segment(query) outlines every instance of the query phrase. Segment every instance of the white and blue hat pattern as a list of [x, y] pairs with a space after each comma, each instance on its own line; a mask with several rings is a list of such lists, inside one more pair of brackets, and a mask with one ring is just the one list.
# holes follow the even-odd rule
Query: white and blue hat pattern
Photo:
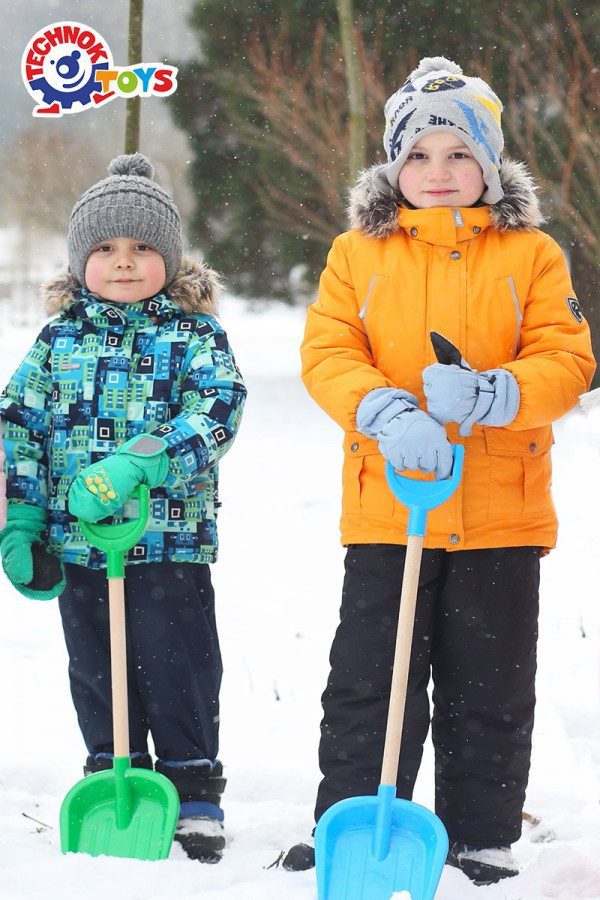
[[469, 148], [481, 166], [486, 187], [481, 199], [490, 205], [497, 202], [504, 196], [499, 177], [504, 142], [501, 127], [502, 103], [486, 82], [479, 78], [465, 76], [457, 64], [443, 57], [423, 58], [401, 88], [389, 98], [385, 106], [386, 125], [383, 140], [389, 162], [378, 171], [393, 187], [398, 187], [398, 177], [401, 169], [415, 143], [429, 133], [442, 130], [456, 133]]

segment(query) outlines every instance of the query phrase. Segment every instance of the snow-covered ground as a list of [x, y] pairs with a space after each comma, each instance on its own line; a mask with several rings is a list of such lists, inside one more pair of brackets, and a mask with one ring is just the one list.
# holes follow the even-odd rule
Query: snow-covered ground
[[[298, 348], [304, 320], [301, 312], [280, 307], [254, 309], [231, 299], [223, 304], [222, 316], [250, 390], [245, 417], [236, 445], [222, 465], [221, 556], [213, 571], [225, 671], [222, 699], [221, 754], [229, 781], [225, 799], [228, 846], [221, 864], [211, 867], [189, 862], [177, 846], [167, 861], [153, 863], [60, 854], [57, 822], [61, 800], [81, 774], [84, 750], [69, 696], [66, 656], [56, 602], [36, 603], [22, 599], [1, 576], [0, 683], [0, 896], [5, 900], [82, 900], [185, 900], [198, 897], [240, 900], [316, 900], [314, 872], [292, 874], [270, 866], [284, 848], [309, 835], [317, 774], [316, 755], [321, 692], [339, 603], [343, 553], [337, 538], [341, 456], [339, 431], [308, 398], [298, 378]], [[516, 879], [485, 888], [476, 888], [458, 871], [445, 869], [437, 896], [441, 900], [483, 897], [513, 900], [600, 898], [600, 718], [598, 576], [600, 565], [600, 421], [575, 413], [557, 425], [554, 488], [561, 521], [560, 546], [543, 562], [540, 656], [534, 756], [526, 809], [542, 823], [526, 829], [515, 850], [525, 869]], [[0, 382], [4, 383], [33, 339], [36, 329], [13, 327], [0, 316]], [[432, 753], [428, 747], [414, 799], [432, 806]]]

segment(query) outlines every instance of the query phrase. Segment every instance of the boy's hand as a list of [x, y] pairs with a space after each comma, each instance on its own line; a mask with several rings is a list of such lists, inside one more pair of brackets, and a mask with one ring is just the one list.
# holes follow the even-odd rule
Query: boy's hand
[[459, 435], [464, 436], [471, 436], [473, 424], [500, 427], [506, 425], [513, 421], [518, 411], [520, 397], [518, 385], [513, 375], [507, 370], [497, 369], [479, 373], [472, 369], [454, 364], [447, 365], [437, 363], [427, 367], [423, 372], [423, 384], [429, 413], [438, 423], [459, 422]]
[[453, 461], [452, 448], [448, 440], [445, 429], [426, 413], [414, 407], [409, 407], [400, 414], [391, 419], [378, 434], [377, 438], [380, 451], [397, 470], [418, 470], [426, 473], [435, 472], [437, 479], [447, 478], [452, 470]]
[[451, 473], [453, 461], [452, 450], [445, 431], [433, 418], [417, 408], [417, 397], [402, 389], [378, 388], [365, 395], [358, 408], [356, 418], [357, 429], [368, 436], [376, 439], [382, 454], [398, 470], [410, 469], [425, 472], [435, 472], [438, 479], [448, 477]]
[[22, 595], [30, 599], [47, 600], [58, 596], [65, 587], [64, 571], [58, 558], [47, 551], [41, 540], [41, 536], [46, 524], [46, 515], [43, 509], [26, 504], [8, 504], [7, 524], [0, 535], [0, 550], [4, 572], [11, 583]]
[[518, 412], [520, 401], [520, 391], [515, 377], [508, 370], [496, 369], [479, 373], [472, 368], [453, 344], [441, 334], [431, 331], [430, 337], [438, 362], [423, 371], [423, 384], [429, 412], [438, 423], [445, 424], [452, 421], [459, 423], [459, 435], [471, 436], [473, 424], [498, 427], [510, 424]]
[[168, 473], [169, 460], [166, 453], [166, 441], [148, 434], [144, 434], [133, 438], [122, 445], [115, 454], [85, 468], [73, 482], [68, 493], [68, 507], [71, 514], [88, 522], [96, 522], [111, 515], [123, 506], [138, 484], [143, 483], [153, 488], [162, 484]]

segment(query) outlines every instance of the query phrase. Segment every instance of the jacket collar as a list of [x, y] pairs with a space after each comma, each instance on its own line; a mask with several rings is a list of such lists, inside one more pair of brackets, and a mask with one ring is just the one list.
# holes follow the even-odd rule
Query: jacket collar
[[397, 212], [397, 221], [400, 229], [405, 230], [412, 238], [440, 246], [455, 246], [459, 242], [472, 239], [487, 229], [491, 223], [490, 209], [486, 206], [470, 208], [454, 208], [440, 207], [425, 209], [414, 209], [400, 208]]
[[[386, 238], [405, 228], [412, 213], [431, 213], [433, 210], [410, 210], [403, 207], [403, 198], [399, 190], [392, 188], [381, 171], [382, 166], [374, 166], [361, 172], [354, 188], [350, 191], [349, 215], [351, 227], [360, 230], [368, 237]], [[487, 213], [489, 225], [502, 232], [513, 230], [527, 230], [541, 225], [544, 221], [537, 196], [537, 188], [525, 165], [521, 162], [505, 159], [500, 170], [500, 179], [505, 196], [497, 203], [491, 206], [467, 208], [460, 209], [464, 221], [471, 218], [471, 213]], [[452, 210], [445, 208], [440, 212], [445, 212], [449, 229], [451, 225]], [[478, 220], [471, 225], [483, 226]], [[410, 227], [420, 227], [416, 224]]]
[[[187, 314], [197, 313], [215, 315], [217, 311], [217, 302], [221, 287], [221, 280], [218, 274], [203, 263], [189, 256], [184, 256], [178, 274], [164, 293], [135, 304], [127, 304], [130, 309], [127, 315], [171, 315], [176, 311], [180, 310]], [[100, 305], [105, 308], [118, 309], [121, 317], [125, 305], [107, 303], [85, 292], [66, 268], [41, 286], [41, 294], [46, 314], [53, 315], [62, 312], [77, 304], [79, 314], [81, 303], [85, 306], [89, 303]], [[162, 298], [157, 313], [144, 310], [144, 304], [156, 302], [158, 297]], [[102, 313], [100, 309], [96, 308], [96, 314]]]
[[91, 321], [98, 327], [121, 327], [132, 323], [153, 324], [164, 321], [180, 309], [167, 294], [162, 293], [135, 303], [114, 303], [103, 299], [89, 292], [86, 288], [74, 290], [72, 297], [72, 301], [64, 312], [69, 316]]

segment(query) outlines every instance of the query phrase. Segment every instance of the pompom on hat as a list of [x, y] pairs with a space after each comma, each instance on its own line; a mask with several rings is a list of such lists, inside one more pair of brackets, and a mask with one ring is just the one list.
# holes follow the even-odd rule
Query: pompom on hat
[[502, 103], [487, 83], [480, 78], [465, 76], [457, 64], [443, 57], [425, 57], [410, 75], [404, 85], [389, 98], [385, 106], [386, 124], [383, 141], [389, 162], [379, 169], [378, 175], [397, 189], [399, 173], [411, 150], [420, 138], [434, 131], [449, 131], [457, 134], [469, 148], [482, 169], [486, 188], [481, 199], [488, 204], [495, 204], [504, 196], [499, 177], [504, 142], [501, 126]]
[[68, 236], [68, 254], [70, 271], [81, 285], [85, 285], [85, 270], [88, 258], [95, 245], [111, 238], [123, 237], [135, 239], [148, 244], [160, 253], [165, 263], [167, 286], [173, 281], [180, 267], [182, 248], [180, 216], [173, 199], [153, 180], [154, 168], [144, 155], [136, 153], [116, 157], [108, 166], [109, 176], [89, 188], [76, 203], [71, 214]]

